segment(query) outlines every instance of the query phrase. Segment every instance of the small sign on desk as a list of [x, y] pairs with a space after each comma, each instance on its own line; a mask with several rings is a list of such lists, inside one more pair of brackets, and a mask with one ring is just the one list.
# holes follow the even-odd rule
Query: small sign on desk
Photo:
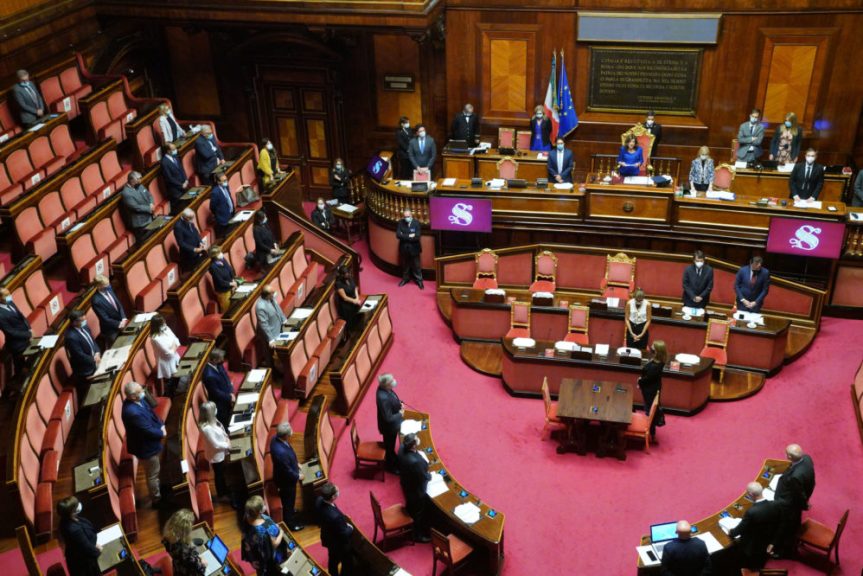
[[102, 479], [101, 470], [98, 459], [94, 458], [76, 466], [73, 471], [74, 481], [74, 489], [76, 494], [86, 491], [95, 486], [101, 484]]
[[301, 483], [305, 486], [311, 484], [313, 484], [323, 478], [323, 473], [318, 459], [313, 459], [299, 465], [304, 478]]

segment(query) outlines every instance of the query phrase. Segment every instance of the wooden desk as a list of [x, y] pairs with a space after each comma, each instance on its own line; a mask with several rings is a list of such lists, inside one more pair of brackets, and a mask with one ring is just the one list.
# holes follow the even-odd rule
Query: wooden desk
[[443, 166], [443, 178], [469, 179], [475, 176], [488, 180], [498, 177], [497, 162], [504, 158], [513, 158], [518, 164], [517, 178], [534, 181], [538, 178], [548, 178], [547, 159], [537, 159], [537, 152], [525, 151], [527, 152], [517, 151], [511, 155], [501, 155], [497, 149], [490, 149], [487, 153], [470, 155], [466, 153], [456, 153], [445, 150], [442, 154]]
[[626, 460], [624, 432], [632, 420], [632, 407], [633, 391], [631, 386], [614, 382], [579, 380], [565, 378], [560, 385], [557, 414], [567, 425], [567, 434], [558, 449], [558, 453], [563, 453], [571, 449], [582, 455], [586, 453], [587, 445], [587, 432], [591, 421], [599, 422], [601, 430], [596, 454], [602, 458], [610, 447], [615, 450], [618, 459]]
[[[417, 435], [420, 440], [420, 445], [429, 460], [429, 471], [433, 474], [438, 474], [443, 469], [449, 490], [432, 499], [436, 513], [432, 515], [432, 526], [447, 533], [452, 532], [475, 548], [478, 559], [485, 570], [480, 573], [500, 575], [504, 557], [504, 514], [491, 508], [488, 504], [462, 487], [445, 466], [434, 444], [430, 429], [429, 414], [406, 409], [404, 416], [405, 420], [420, 420], [423, 424], [423, 428]], [[472, 525], [465, 524], [454, 513], [454, 508], [470, 500], [482, 509], [480, 520]]]
[[[756, 197], [774, 197], [782, 199], [790, 198], [789, 182], [790, 172], [782, 172], [770, 169], [759, 170], [749, 169], [737, 169], [736, 174], [731, 186], [731, 190], [740, 195]], [[824, 183], [819, 196], [819, 200], [833, 202], [843, 202], [846, 198], [846, 193], [850, 185], [851, 175], [839, 174], [825, 174]]]
[[[193, 526], [190, 536], [195, 550], [200, 556], [206, 549], [206, 543], [216, 535], [213, 529], [205, 522], [201, 522]], [[219, 571], [214, 574], [218, 575], [227, 575], [227, 576], [244, 574], [237, 566], [230, 554], [230, 549], [229, 553], [226, 557], [225, 561], [221, 566]], [[200, 539], [203, 543], [199, 545], [194, 545], [195, 539]], [[213, 566], [207, 566], [207, 573], [211, 570]]]
[[[714, 514], [693, 524], [699, 534], [710, 532], [719, 542], [725, 548], [731, 545], [731, 539], [718, 525], [721, 513], [726, 512], [733, 517], [740, 519], [752, 505], [752, 502], [746, 499], [745, 492], [728, 506]], [[785, 460], [767, 459], [754, 480], [764, 487], [768, 486], [775, 475], [784, 473], [791, 463]], [[662, 570], [659, 565], [647, 567], [642, 563], [640, 557], [637, 556], [637, 568], [639, 574], [651, 574], [658, 573]], [[641, 537], [641, 545], [647, 545], [651, 543], [649, 535]]]
[[356, 226], [357, 232], [357, 239], [362, 238], [366, 228], [366, 213], [365, 206], [356, 207], [356, 210], [350, 212], [343, 210], [340, 206], [332, 209], [332, 213], [345, 232], [349, 246], [354, 243], [353, 234], [353, 230]]
[[576, 187], [567, 191], [554, 189], [552, 185], [542, 188], [531, 186], [524, 188], [513, 188], [505, 186], [499, 189], [494, 189], [484, 186], [474, 188], [469, 180], [457, 180], [453, 185], [447, 186], [440, 180], [432, 196], [468, 198], [472, 197], [490, 199], [492, 203], [493, 220], [495, 225], [525, 223], [525, 217], [555, 219], [563, 221], [580, 220], [583, 216], [586, 195]]
[[354, 573], [368, 576], [393, 576], [400, 568], [362, 532], [358, 525], [348, 516], [348, 520], [354, 529], [351, 534], [351, 552], [354, 558]]

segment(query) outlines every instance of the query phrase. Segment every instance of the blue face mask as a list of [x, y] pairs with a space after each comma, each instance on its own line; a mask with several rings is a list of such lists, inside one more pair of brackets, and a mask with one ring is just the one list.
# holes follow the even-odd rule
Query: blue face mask
[[563, 144], [559, 144], [555, 147], [557, 147], [557, 150], [562, 151], [564, 150], [564, 146]]
[[211, 134], [205, 137], [209, 140], [213, 140], [214, 136]]
[[87, 320], [85, 319], [84, 318], [81, 322], [80, 326], [81, 328], [85, 328], [87, 325]]
[[13, 304], [13, 297], [10, 295], [5, 297], [5, 302], [8, 304]]
[[786, 128], [790, 128], [792, 127], [792, 123], [789, 121], [785, 121], [784, 124]]

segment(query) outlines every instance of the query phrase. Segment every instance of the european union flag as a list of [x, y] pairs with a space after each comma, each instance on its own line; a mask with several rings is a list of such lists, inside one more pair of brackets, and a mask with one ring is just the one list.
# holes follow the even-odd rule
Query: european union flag
[[560, 81], [558, 85], [559, 93], [558, 99], [559, 109], [559, 124], [558, 137], [566, 137], [578, 126], [578, 119], [577, 114], [574, 108], [573, 100], [568, 81], [563, 55], [561, 55], [561, 74]]

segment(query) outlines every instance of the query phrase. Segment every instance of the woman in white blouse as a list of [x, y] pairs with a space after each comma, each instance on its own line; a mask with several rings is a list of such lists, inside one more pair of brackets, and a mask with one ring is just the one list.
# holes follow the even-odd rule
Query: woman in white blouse
[[160, 115], [159, 116], [159, 125], [163, 140], [163, 145], [185, 137], [186, 133], [174, 117], [171, 109], [166, 102], [159, 106]]
[[213, 470], [217, 494], [220, 498], [227, 499], [234, 503], [228, 491], [224, 475], [224, 460], [231, 447], [230, 439], [226, 430], [217, 418], [217, 408], [214, 402], [208, 401], [201, 404], [199, 412], [199, 425], [204, 441], [204, 451], [205, 457]]
[[626, 346], [642, 350], [646, 349], [649, 336], [648, 330], [652, 319], [650, 303], [645, 299], [643, 290], [639, 288], [635, 291], [634, 296], [627, 302], [625, 318], [626, 334]]
[[174, 376], [177, 371], [180, 357], [177, 351], [181, 342], [166, 324], [164, 319], [161, 315], [157, 314], [151, 318], [150, 335], [156, 356], [157, 366], [157, 377], [161, 380], [163, 389], [167, 389], [167, 394], [172, 397], [176, 388], [176, 382]]

